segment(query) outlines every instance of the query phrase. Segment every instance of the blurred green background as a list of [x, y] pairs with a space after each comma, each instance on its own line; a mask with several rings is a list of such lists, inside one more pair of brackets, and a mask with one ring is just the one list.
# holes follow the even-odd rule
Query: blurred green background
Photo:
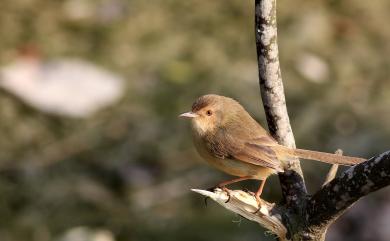
[[[66, 118], [39, 112], [5, 90], [0, 90], [0, 241], [110, 241], [227, 240], [273, 240], [259, 226], [232, 214], [210, 202], [206, 208], [201, 197], [190, 192], [189, 188], [207, 188], [229, 177], [202, 164], [192, 145], [188, 123], [177, 118], [178, 114], [188, 110], [196, 97], [210, 92], [237, 98], [263, 125], [265, 121], [259, 94], [253, 22], [254, 1], [158, 0], [2, 0], [0, 4], [0, 62], [3, 67], [18, 58], [18, 49], [27, 44], [37, 46], [45, 62], [55, 58], [76, 57], [88, 61], [125, 77], [125, 94], [118, 102], [86, 118]], [[390, 149], [390, 30], [387, 26], [390, 21], [390, 2], [385, 0], [370, 1], [358, 0], [351, 1], [281, 0], [278, 5], [279, 39], [280, 58], [288, 108], [298, 147], [331, 152], [340, 147], [346, 155], [369, 157]], [[390, 191], [386, 189], [363, 199], [331, 228], [327, 240], [368, 240], [383, 241], [390, 240]], [[329, 167], [325, 164], [303, 161], [304, 174], [311, 194], [319, 188]], [[281, 199], [277, 177], [272, 177], [265, 189], [264, 198], [273, 201]], [[253, 190], [258, 183], [249, 181], [240, 185]]]

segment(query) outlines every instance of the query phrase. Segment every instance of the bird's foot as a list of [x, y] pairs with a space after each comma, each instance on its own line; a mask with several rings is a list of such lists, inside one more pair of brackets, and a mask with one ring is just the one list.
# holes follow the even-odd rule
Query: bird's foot
[[263, 203], [262, 199], [258, 196], [254, 195], [256, 199], [258, 205], [258, 209], [254, 212], [252, 213], [255, 214], [257, 213], [261, 210]]
[[[228, 199], [224, 202], [227, 203], [229, 202], [231, 197], [230, 194], [230, 190], [224, 186], [213, 186], [215, 187], [207, 188], [206, 190], [211, 192], [215, 192], [215, 190], [219, 188], [220, 189], [222, 189], [222, 191], [226, 192], [226, 193], [228, 197]], [[207, 208], [207, 201], [209, 197], [207, 197], [204, 199], [205, 205]]]
[[[214, 192], [217, 187], [218, 186], [214, 186], [214, 187], [207, 188], [206, 190], [210, 192]], [[205, 206], [207, 207], [208, 204], [207, 201], [210, 197], [206, 196], [204, 199]]]
[[231, 199], [230, 190], [224, 186], [221, 186], [223, 187], [219, 187], [225, 192], [226, 192], [226, 193], [228, 197], [228, 199], [224, 202], [227, 203], [231, 200], [229, 199]]
[[[212, 187], [205, 190], [212, 192], [213, 192], [217, 189], [219, 188], [220, 189], [225, 192], [226, 192], [226, 193], [228, 197], [227, 201], [224, 202], [227, 203], [229, 202], [231, 197], [230, 195], [230, 191], [227, 187], [226, 189], [226, 186], [214, 186], [216, 187]], [[207, 204], [207, 198], [205, 200], [206, 202], [206, 206]]]

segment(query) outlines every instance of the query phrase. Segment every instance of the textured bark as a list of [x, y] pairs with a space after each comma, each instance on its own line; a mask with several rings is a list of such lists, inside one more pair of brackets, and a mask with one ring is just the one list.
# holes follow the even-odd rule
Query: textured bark
[[[279, 61], [277, 38], [276, 3], [276, 0], [255, 0], [255, 31], [258, 62], [260, 90], [269, 130], [272, 136], [281, 144], [295, 149], [295, 142], [289, 119], [287, 110]], [[303, 215], [301, 206], [305, 206], [307, 192], [299, 160], [297, 159], [291, 161], [284, 173], [279, 174], [279, 178], [282, 190], [283, 199], [288, 208], [285, 217], [288, 221], [293, 216], [297, 216], [293, 219]], [[293, 222], [285, 221], [291, 225], [290, 229], [295, 230], [300, 227], [296, 227], [297, 222]]]
[[333, 222], [350, 207], [354, 203], [362, 197], [366, 195], [390, 184], [390, 150], [378, 156], [371, 158], [367, 161], [346, 170], [343, 174], [326, 185], [313, 196], [308, 203], [307, 209], [308, 217], [308, 221], [313, 229], [317, 227], [321, 228], [327, 226]]

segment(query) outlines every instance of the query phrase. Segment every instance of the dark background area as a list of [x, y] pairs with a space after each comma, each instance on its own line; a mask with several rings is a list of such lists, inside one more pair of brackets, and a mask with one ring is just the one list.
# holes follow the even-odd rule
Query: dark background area
[[[255, 44], [253, 30], [254, 1], [230, 0], [219, 1], [193, 0], [95, 0], [9, 0], [0, 2], [0, 64], [6, 67], [18, 58], [21, 46], [32, 45], [39, 50], [43, 61], [68, 57], [84, 59], [120, 75], [125, 79], [125, 93], [119, 101], [85, 118], [67, 118], [40, 112], [4, 89], [0, 93], [0, 241], [125, 241], [182, 240], [195, 241], [218, 240], [273, 240], [259, 226], [232, 214], [211, 202], [206, 208], [201, 197], [191, 192], [189, 188], [208, 188], [229, 177], [203, 164], [193, 147], [188, 123], [177, 118], [178, 114], [188, 111], [195, 98], [206, 93], [215, 93], [237, 98], [263, 126], [265, 121], [259, 93]], [[345, 155], [370, 157], [390, 149], [390, 28], [390, 2], [385, 0], [370, 1], [356, 0], [352, 1], [282, 0], [278, 2], [279, 42], [280, 58], [289, 114], [298, 147], [329, 152], [341, 148]], [[382, 241], [390, 240], [390, 190], [386, 188], [361, 200], [331, 227], [327, 240]], [[330, 165], [302, 160], [307, 185], [311, 193], [319, 189]], [[264, 199], [274, 201], [281, 199], [277, 176], [271, 178], [265, 188]], [[254, 190], [257, 183], [249, 181], [240, 185]]]

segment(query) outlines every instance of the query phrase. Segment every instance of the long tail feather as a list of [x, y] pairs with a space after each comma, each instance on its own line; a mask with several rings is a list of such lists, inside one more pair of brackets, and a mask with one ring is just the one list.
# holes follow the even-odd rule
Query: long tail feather
[[290, 149], [293, 153], [296, 156], [300, 158], [319, 161], [332, 164], [336, 164], [349, 166], [361, 163], [362, 162], [366, 161], [367, 160], [363, 158], [344, 156], [342, 156], [335, 154], [320, 152], [301, 149]]

